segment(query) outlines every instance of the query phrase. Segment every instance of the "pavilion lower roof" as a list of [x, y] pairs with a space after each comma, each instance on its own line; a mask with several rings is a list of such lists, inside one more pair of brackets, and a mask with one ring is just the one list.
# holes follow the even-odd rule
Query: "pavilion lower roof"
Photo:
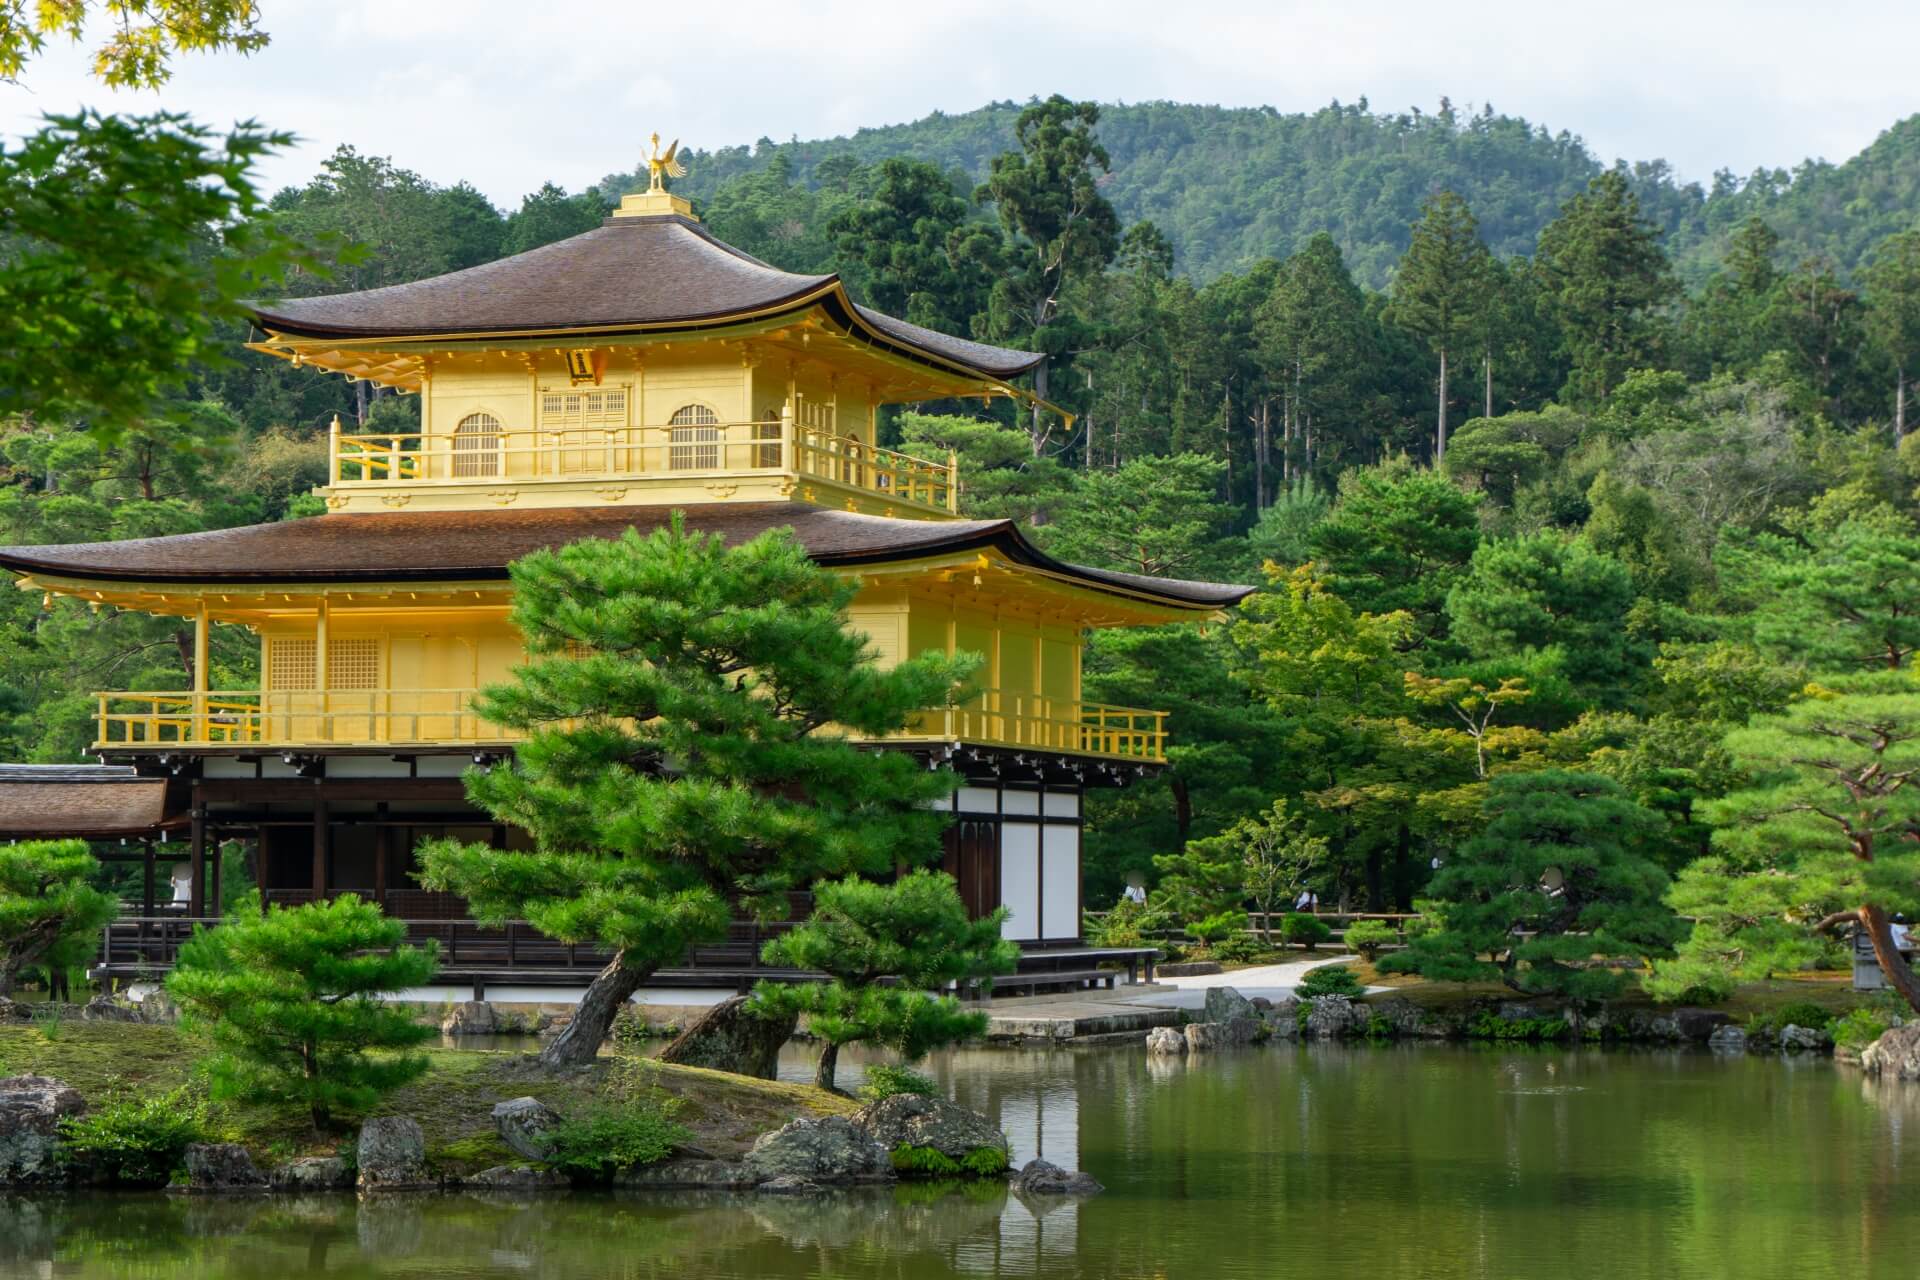
[[[679, 508], [660, 505], [549, 509], [342, 513], [236, 528], [124, 541], [0, 548], [0, 569], [65, 578], [148, 583], [324, 583], [504, 580], [509, 563], [535, 550], [666, 526]], [[956, 553], [995, 552], [1009, 561], [1089, 589], [1184, 609], [1211, 611], [1235, 604], [1253, 590], [1246, 586], [1158, 578], [1066, 564], [1042, 553], [1008, 520], [926, 521], [867, 515], [790, 502], [712, 504], [683, 509], [685, 523], [690, 532], [717, 534], [734, 546], [770, 529], [790, 528], [815, 562], [830, 566], [874, 565]]]
[[0, 838], [103, 838], [153, 835], [166, 826], [179, 825], [180, 818], [169, 822], [166, 812], [166, 780], [138, 778], [132, 770], [98, 766], [61, 767], [0, 765]]

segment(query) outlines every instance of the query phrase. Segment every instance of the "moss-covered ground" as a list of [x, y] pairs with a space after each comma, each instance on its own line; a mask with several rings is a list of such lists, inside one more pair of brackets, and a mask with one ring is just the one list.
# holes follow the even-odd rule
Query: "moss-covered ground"
[[[1728, 1001], [1710, 1007], [1726, 1013], [1740, 1024], [1791, 1004], [1814, 1003], [1839, 1016], [1872, 1002], [1870, 994], [1853, 991], [1849, 971], [1820, 971], [1740, 985]], [[1349, 964], [1357, 980], [1370, 987], [1389, 987], [1391, 996], [1431, 1010], [1453, 1009], [1478, 1001], [1523, 1001], [1545, 997], [1526, 997], [1498, 983], [1435, 983], [1411, 975], [1379, 972], [1374, 966], [1356, 957]], [[1631, 977], [1623, 993], [1609, 1003], [1624, 1007], [1660, 1007]]]
[[[497, 1137], [490, 1112], [498, 1101], [532, 1094], [565, 1115], [592, 1105], [646, 1096], [662, 1103], [693, 1133], [690, 1145], [719, 1158], [744, 1153], [756, 1137], [799, 1116], [850, 1112], [857, 1104], [850, 1099], [805, 1085], [766, 1081], [699, 1068], [658, 1063], [640, 1056], [604, 1054], [591, 1068], [555, 1075], [539, 1070], [526, 1052], [429, 1048], [431, 1067], [424, 1076], [386, 1097], [374, 1114], [408, 1114], [422, 1125], [431, 1162], [442, 1172], [457, 1174], [518, 1160]], [[70, 1021], [0, 1026], [0, 1075], [31, 1073], [61, 1078], [93, 1102], [127, 1094], [144, 1095], [196, 1084], [195, 1065], [205, 1050], [194, 1038], [170, 1026]], [[244, 1143], [262, 1160], [275, 1161], [306, 1154], [333, 1154], [352, 1139], [354, 1125], [349, 1119], [336, 1131], [316, 1132], [305, 1113], [291, 1107], [227, 1103], [212, 1108], [215, 1136]]]

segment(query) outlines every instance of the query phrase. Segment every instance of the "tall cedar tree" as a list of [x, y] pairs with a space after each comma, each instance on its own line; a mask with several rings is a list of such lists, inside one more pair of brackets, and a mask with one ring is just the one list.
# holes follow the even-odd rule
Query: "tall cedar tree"
[[118, 901], [113, 895], [90, 886], [100, 864], [82, 840], [17, 842], [0, 848], [0, 997], [10, 995], [22, 969], [29, 966], [61, 967], [81, 959], [80, 949], [90, 953], [98, 932], [117, 915]]
[[[1014, 127], [1020, 149], [996, 155], [974, 199], [995, 204], [1006, 240], [1002, 247], [984, 243], [977, 230], [960, 229], [955, 240], [956, 256], [989, 265], [997, 258], [1002, 264], [990, 297], [987, 336], [1018, 343], [1049, 356], [1034, 372], [1036, 394], [1046, 399], [1052, 373], [1063, 373], [1083, 337], [1065, 305], [1069, 285], [1098, 275], [1113, 261], [1120, 244], [1120, 219], [1100, 189], [1100, 177], [1110, 169], [1110, 158], [1093, 134], [1101, 113], [1097, 104], [1055, 96], [1024, 108]], [[1035, 406], [1031, 429], [1033, 453], [1040, 455], [1048, 444], [1041, 410]]]
[[1435, 875], [1427, 893], [1445, 904], [1444, 927], [1381, 963], [1383, 970], [1418, 973], [1432, 980], [1466, 982], [1496, 979], [1519, 992], [1601, 998], [1620, 990], [1623, 973], [1595, 960], [1666, 955], [1685, 929], [1661, 899], [1669, 878], [1644, 850], [1661, 835], [1662, 820], [1627, 797], [1618, 785], [1598, 775], [1553, 770], [1498, 776], [1488, 785], [1483, 833], [1466, 842]]
[[856, 264], [867, 284], [865, 300], [881, 311], [945, 333], [966, 333], [986, 303], [987, 279], [978, 264], [956, 259], [949, 251], [949, 240], [968, 221], [969, 207], [945, 173], [922, 161], [892, 156], [872, 170], [873, 191], [864, 201], [835, 215], [826, 226], [840, 261]]
[[466, 789], [476, 804], [533, 837], [534, 848], [519, 852], [442, 841], [422, 848], [423, 883], [462, 894], [482, 921], [526, 920], [551, 938], [606, 947], [615, 955], [588, 988], [571, 1023], [541, 1054], [550, 1066], [591, 1061], [624, 1003], [656, 969], [722, 933], [736, 909], [769, 919], [785, 915], [790, 895], [825, 876], [882, 873], [935, 856], [944, 819], [926, 806], [951, 791], [952, 778], [905, 753], [862, 748], [848, 737], [878, 739], [908, 726], [917, 709], [945, 704], [978, 663], [972, 656], [923, 655], [883, 671], [847, 613], [858, 584], [812, 563], [788, 530], [772, 530], [732, 549], [717, 536], [688, 533], [677, 513], [670, 527], [538, 552], [512, 564], [513, 618], [531, 657], [510, 682], [485, 689], [476, 704], [485, 720], [526, 734], [512, 765], [469, 772]]
[[963, 1009], [953, 995], [941, 994], [949, 985], [1013, 971], [1018, 961], [1018, 947], [1001, 937], [1006, 908], [972, 921], [950, 875], [918, 869], [889, 884], [850, 877], [816, 886], [814, 911], [807, 921], [764, 945], [764, 963], [828, 974], [827, 983], [778, 984], [763, 982], [756, 987], [749, 1007], [772, 1016], [807, 1015], [809, 1032], [824, 1042], [815, 1077], [820, 1088], [834, 1089], [838, 1053], [846, 1043], [881, 1043], [911, 1061], [935, 1049], [985, 1032], [986, 1015]]
[[1811, 687], [1812, 696], [1728, 736], [1727, 747], [1753, 784], [1705, 805], [1716, 856], [1698, 861], [1680, 875], [1671, 900], [1699, 920], [1680, 957], [1688, 986], [1715, 969], [1735, 977], [1759, 977], [1805, 960], [1811, 933], [1840, 924], [1856, 925], [1867, 933], [1886, 978], [1916, 1012], [1920, 1012], [1920, 982], [1893, 944], [1888, 911], [1920, 908], [1920, 847], [1912, 838], [1920, 826], [1920, 696], [1907, 673], [1879, 672], [1831, 679]]
[[1878, 247], [1865, 272], [1867, 316], [1870, 334], [1895, 368], [1895, 406], [1894, 431], [1896, 443], [1905, 437], [1907, 393], [1910, 373], [1920, 368], [1920, 227], [1887, 237]]
[[1586, 191], [1567, 202], [1558, 218], [1541, 231], [1535, 266], [1542, 276], [1551, 312], [1560, 324], [1572, 366], [1565, 393], [1588, 403], [1604, 400], [1630, 371], [1658, 363], [1657, 312], [1679, 289], [1660, 244], [1659, 228], [1642, 215], [1639, 201], [1622, 173], [1610, 171], [1593, 178]]
[[1317, 233], [1274, 274], [1272, 291], [1259, 307], [1254, 325], [1261, 362], [1282, 392], [1282, 481], [1312, 474], [1328, 447], [1330, 431], [1338, 424], [1355, 424], [1362, 418], [1369, 367], [1376, 356], [1365, 296], [1351, 277], [1337, 243], [1326, 233]]
[[1470, 338], [1473, 322], [1487, 292], [1490, 255], [1478, 233], [1477, 222], [1464, 200], [1448, 189], [1425, 201], [1420, 221], [1414, 224], [1410, 244], [1394, 276], [1390, 319], [1426, 340], [1438, 359], [1438, 402], [1434, 457], [1437, 462], [1445, 458], [1448, 436], [1450, 357]]
[[381, 997], [429, 983], [438, 969], [436, 945], [405, 946], [406, 925], [349, 893], [330, 901], [238, 913], [212, 930], [199, 929], [184, 947], [166, 985], [190, 1024], [204, 1029], [219, 1053], [209, 1065], [215, 1096], [254, 1101], [293, 1102], [307, 1106], [316, 1129], [327, 1127], [337, 1109], [365, 1110], [384, 1093], [423, 1075], [429, 1065], [424, 1055], [404, 1053], [435, 1037], [436, 1031]]

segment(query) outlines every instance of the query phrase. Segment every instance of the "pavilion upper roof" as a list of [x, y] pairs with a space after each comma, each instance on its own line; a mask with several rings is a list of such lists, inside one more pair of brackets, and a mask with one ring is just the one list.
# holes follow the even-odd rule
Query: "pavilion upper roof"
[[445, 275], [367, 291], [255, 303], [256, 322], [271, 332], [290, 337], [352, 340], [547, 336], [590, 337], [649, 331], [697, 330], [821, 306], [852, 333], [899, 355], [995, 380], [1011, 378], [1035, 366], [1043, 356], [951, 337], [853, 304], [836, 275], [803, 275], [781, 271], [719, 240], [689, 216], [611, 216], [597, 229], [517, 255]]

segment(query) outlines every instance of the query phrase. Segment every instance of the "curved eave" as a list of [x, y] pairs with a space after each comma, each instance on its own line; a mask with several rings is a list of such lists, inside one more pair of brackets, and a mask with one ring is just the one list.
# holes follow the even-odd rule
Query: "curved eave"
[[[264, 307], [251, 308], [252, 321], [277, 341], [317, 342], [354, 347], [376, 346], [383, 342], [428, 343], [561, 338], [580, 340], [696, 333], [797, 316], [818, 305], [850, 335], [884, 351], [933, 368], [943, 374], [998, 384], [1034, 369], [1046, 356], [967, 343], [1017, 358], [990, 364], [945, 353], [915, 340], [902, 331], [920, 328], [859, 306], [851, 298], [837, 274], [756, 308], [643, 320], [637, 319], [575, 326], [512, 328], [369, 328], [358, 326], [329, 326], [275, 313]], [[900, 327], [891, 332], [870, 316]], [[932, 337], [949, 337], [921, 329]]]

